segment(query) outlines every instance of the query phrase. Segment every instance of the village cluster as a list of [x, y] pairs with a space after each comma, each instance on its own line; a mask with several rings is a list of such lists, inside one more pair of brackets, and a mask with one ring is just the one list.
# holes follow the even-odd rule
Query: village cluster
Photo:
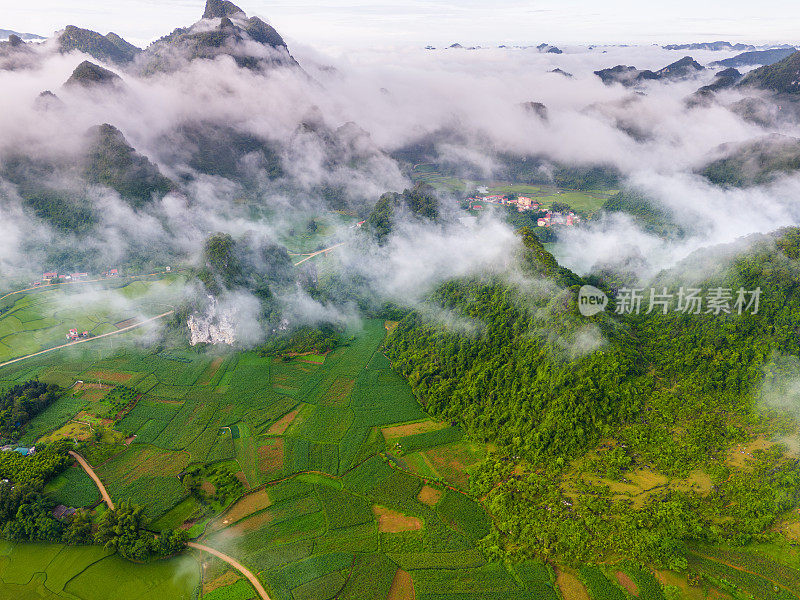
[[[89, 277], [89, 273], [79, 272], [68, 274], [60, 274], [57, 272], [44, 272], [41, 281], [32, 282], [30, 286], [35, 287], [45, 283], [51, 283], [59, 281], [57, 280], [72, 281], [86, 281]], [[114, 268], [102, 273], [101, 278], [109, 278], [118, 277], [119, 273], [118, 269]]]
[[86, 339], [90, 337], [90, 333], [88, 331], [84, 331], [79, 333], [78, 330], [73, 328], [68, 331], [66, 338], [74, 341], [80, 339]]
[[[510, 197], [503, 195], [488, 195], [486, 196], [477, 196], [468, 198], [470, 210], [481, 211], [485, 209], [484, 205], [489, 204], [507, 206], [515, 206], [519, 212], [532, 211], [541, 211], [541, 204], [532, 198], [523, 196]], [[580, 217], [571, 211], [565, 214], [565, 213], [546, 210], [543, 216], [537, 219], [537, 225], [540, 227], [548, 227], [555, 225], [573, 226], [580, 222]]]

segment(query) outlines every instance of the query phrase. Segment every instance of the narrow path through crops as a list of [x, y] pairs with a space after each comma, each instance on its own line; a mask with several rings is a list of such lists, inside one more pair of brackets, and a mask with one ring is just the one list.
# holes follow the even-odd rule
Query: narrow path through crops
[[263, 600], [270, 600], [269, 596], [259, 581], [254, 574], [240, 563], [231, 557], [219, 551], [207, 546], [193, 542], [187, 542], [187, 546], [202, 551], [207, 552], [226, 562], [245, 576], [250, 582]]
[[73, 451], [69, 451], [69, 454], [75, 458], [80, 465], [95, 483], [99, 490], [102, 498], [105, 502], [110, 510], [114, 510], [114, 504], [104, 485], [91, 466], [81, 455]]

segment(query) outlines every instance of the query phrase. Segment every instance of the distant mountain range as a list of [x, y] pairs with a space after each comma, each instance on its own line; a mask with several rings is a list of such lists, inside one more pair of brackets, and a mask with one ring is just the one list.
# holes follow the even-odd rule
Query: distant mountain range
[[[212, 59], [224, 55], [229, 56], [241, 67], [252, 69], [271, 66], [299, 66], [289, 52], [285, 42], [276, 30], [257, 17], [248, 17], [242, 9], [227, 0], [208, 0], [201, 21], [189, 27], [179, 28], [151, 44], [145, 49], [138, 48], [113, 32], [104, 35], [95, 31], [70, 25], [55, 35], [57, 50], [62, 53], [77, 51], [87, 54], [98, 61], [121, 67], [131, 66], [134, 70], [147, 74], [176, 71], [184, 59]], [[0, 42], [0, 68], [11, 69], [28, 66], [37, 59], [19, 37], [12, 34], [7, 42]]]
[[717, 66], [738, 68], [743, 66], [764, 65], [770, 65], [780, 61], [796, 51], [793, 46], [788, 48], [780, 48], [745, 52], [736, 56], [731, 58], [713, 62], [710, 66]]
[[[508, 45], [504, 44], [498, 45], [497, 48], [502, 49], [510, 48], [527, 50], [528, 49], [536, 49], [539, 53], [563, 54], [563, 51], [558, 47], [545, 43], [534, 46]], [[445, 47], [445, 49], [459, 49], [474, 50], [485, 49], [481, 46], [465, 46], [460, 43], [454, 43], [449, 46]], [[438, 48], [432, 45], [428, 45], [424, 47], [427, 50], [435, 50]]]
[[778, 94], [784, 94], [795, 95], [800, 94], [800, 52], [795, 51], [790, 55], [776, 63], [758, 68], [750, 72], [742, 80], [739, 86], [748, 87], [746, 86], [756, 87], [774, 92]]
[[706, 69], [690, 56], [687, 56], [657, 71], [647, 70], [640, 70], [633, 66], [620, 65], [594, 72], [605, 84], [610, 85], [616, 83], [631, 87], [650, 80], [678, 80], [690, 77]]
[[9, 39], [10, 37], [14, 35], [25, 41], [30, 41], [43, 40], [47, 38], [36, 34], [28, 33], [23, 33], [17, 32], [12, 30], [0, 29], [0, 41], [4, 41]]
[[675, 44], [662, 46], [662, 48], [667, 50], [694, 51], [700, 50], [711, 51], [739, 51], [754, 50], [757, 48], [753, 45], [739, 43], [733, 44], [727, 41], [716, 41], [714, 42], [707, 42], [683, 44]]

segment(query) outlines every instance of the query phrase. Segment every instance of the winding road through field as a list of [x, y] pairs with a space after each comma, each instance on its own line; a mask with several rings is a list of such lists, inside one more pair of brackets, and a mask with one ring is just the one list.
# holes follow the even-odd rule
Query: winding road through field
[[250, 581], [262, 600], [270, 600], [268, 594], [254, 574], [240, 563], [231, 557], [217, 550], [207, 546], [193, 542], [187, 542], [187, 546], [211, 554], [224, 561], [240, 572]]
[[73, 451], [69, 451], [69, 454], [76, 459], [76, 460], [97, 486], [102, 498], [110, 510], [114, 510], [115, 507], [111, 498], [99, 477], [97, 475], [87, 461], [79, 454]]
[[60, 349], [73, 346], [79, 344], [89, 342], [103, 338], [120, 334], [139, 327], [146, 324], [163, 318], [174, 313], [174, 309], [135, 324], [115, 331], [76, 341], [61, 345], [38, 352], [11, 360], [0, 364], [0, 368], [26, 359], [27, 359], [47, 353]]
[[[209, 553], [227, 563], [237, 570], [249, 580], [262, 600], [270, 600], [270, 598], [260, 582], [254, 574], [243, 565], [233, 558], [211, 547], [193, 542], [187, 542], [187, 546], [194, 549]], [[114, 510], [114, 504], [104, 485], [91, 466], [81, 455], [73, 451], [68, 452], [75, 459], [95, 483], [103, 499], [111, 511]]]

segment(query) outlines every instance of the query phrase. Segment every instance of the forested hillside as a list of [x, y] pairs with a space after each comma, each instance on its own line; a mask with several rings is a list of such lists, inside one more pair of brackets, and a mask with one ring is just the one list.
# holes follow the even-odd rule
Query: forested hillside
[[440, 310], [446, 312], [454, 326], [445, 328], [420, 313], [413, 313], [401, 321], [388, 344], [388, 353], [396, 368], [409, 380], [417, 396], [434, 415], [460, 421], [476, 436], [502, 444], [512, 453], [534, 458], [567, 456], [590, 443], [616, 423], [637, 413], [645, 366], [629, 326], [602, 315], [586, 320], [575, 316], [573, 287], [583, 283], [577, 276], [559, 266], [529, 229], [524, 231], [523, 270], [528, 278], [549, 277], [554, 284], [538, 288], [538, 284], [509, 285], [500, 279], [454, 281], [441, 286], [430, 300]]
[[[771, 538], [774, 521], [799, 503], [800, 462], [784, 446], [753, 453], [755, 462], [746, 469], [730, 462], [729, 452], [733, 445], [795, 432], [796, 398], [791, 395], [798, 376], [800, 296], [800, 229], [789, 229], [735, 246], [697, 254], [651, 283], [659, 290], [730, 289], [729, 313], [704, 304], [699, 312], [656, 309], [647, 315], [650, 282], [645, 291], [641, 314], [615, 315], [613, 300], [607, 312], [588, 319], [577, 314], [576, 301], [579, 278], [561, 269], [529, 232], [523, 232], [525, 275], [544, 274], [550, 283], [467, 280], [445, 283], [429, 300], [446, 319], [430, 317], [431, 311], [411, 313], [401, 321], [388, 342], [388, 355], [432, 414], [460, 422], [474, 437], [497, 444], [500, 452], [473, 475], [472, 489], [495, 518], [495, 531], [485, 543], [499, 555], [553, 557], [572, 563], [607, 556], [626, 556], [683, 570], [687, 543], [743, 543]], [[738, 290], [761, 290], [759, 309], [740, 310], [735, 304]], [[620, 501], [614, 481], [640, 491], [636, 502]], [[680, 489], [665, 483], [678, 480], [690, 482]], [[699, 477], [708, 482], [701, 493], [696, 483]], [[665, 482], [655, 487], [642, 480]]]

